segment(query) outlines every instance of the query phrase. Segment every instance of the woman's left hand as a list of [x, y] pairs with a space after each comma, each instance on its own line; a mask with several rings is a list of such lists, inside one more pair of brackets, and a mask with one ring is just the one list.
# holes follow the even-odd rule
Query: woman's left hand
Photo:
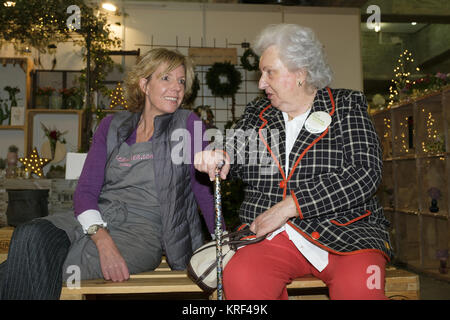
[[268, 234], [276, 230], [283, 225], [284, 225], [289, 218], [294, 217], [298, 215], [297, 209], [294, 201], [292, 197], [288, 196], [282, 201], [278, 203], [257, 217], [250, 226], [250, 230], [256, 234], [256, 237], [260, 237]]

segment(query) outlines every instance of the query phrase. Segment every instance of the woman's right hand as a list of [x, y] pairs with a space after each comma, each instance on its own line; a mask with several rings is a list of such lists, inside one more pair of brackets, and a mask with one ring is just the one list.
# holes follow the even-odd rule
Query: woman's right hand
[[198, 171], [207, 173], [211, 181], [214, 181], [217, 169], [219, 165], [223, 164], [220, 170], [220, 177], [225, 180], [230, 168], [230, 159], [228, 155], [225, 151], [219, 150], [209, 150], [207, 151], [202, 151], [195, 154], [194, 159], [194, 166]]
[[95, 235], [91, 236], [92, 241], [93, 240], [97, 247], [99, 254], [101, 269], [105, 280], [111, 280], [115, 282], [119, 282], [127, 280], [130, 277], [128, 268], [125, 261], [120, 253], [113, 240], [109, 234], [106, 229], [101, 228]]

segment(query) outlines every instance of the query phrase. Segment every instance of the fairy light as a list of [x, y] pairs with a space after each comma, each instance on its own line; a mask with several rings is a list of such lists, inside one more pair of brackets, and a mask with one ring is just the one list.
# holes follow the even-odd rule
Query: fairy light
[[[390, 95], [389, 96], [389, 100], [388, 109], [394, 104], [394, 100], [398, 100], [399, 91], [407, 85], [414, 85], [416, 81], [412, 81], [407, 78], [411, 76], [411, 72], [408, 71], [407, 68], [409, 64], [414, 63], [414, 60], [411, 53], [406, 48], [397, 60], [398, 64], [393, 70], [394, 74], [394, 79], [391, 80], [391, 85], [389, 88]], [[418, 73], [421, 68], [417, 67], [415, 69]]]
[[121, 106], [125, 108], [126, 109], [128, 109], [127, 103], [124, 97], [123, 90], [123, 89], [120, 82], [119, 82], [116, 87], [110, 95], [111, 101], [110, 106], [108, 106], [112, 109], [118, 106]]
[[35, 174], [39, 177], [43, 177], [43, 173], [42, 169], [51, 159], [44, 158], [40, 158], [36, 148], [34, 148], [30, 156], [28, 157], [23, 157], [19, 158], [19, 161], [22, 162], [25, 168], [25, 172], [30, 172]]
[[[407, 115], [404, 120], [399, 123], [399, 132], [400, 132], [399, 136], [394, 136], [394, 140], [397, 140], [400, 145], [400, 152], [409, 153], [410, 150], [408, 146], [410, 144], [408, 143], [410, 138], [406, 132], [408, 132], [408, 124], [409, 118]], [[389, 123], [390, 125], [390, 120]]]
[[422, 141], [422, 149], [424, 153], [429, 153], [439, 151], [438, 145], [440, 141], [440, 137], [438, 133], [438, 131], [435, 124], [435, 119], [430, 111], [427, 115], [426, 112], [425, 108], [422, 108], [421, 111], [426, 119], [426, 136], [427, 134], [425, 141]]

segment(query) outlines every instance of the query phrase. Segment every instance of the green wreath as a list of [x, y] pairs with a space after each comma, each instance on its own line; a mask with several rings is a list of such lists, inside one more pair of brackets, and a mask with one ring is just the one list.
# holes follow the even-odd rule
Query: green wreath
[[[248, 71], [253, 71], [258, 70], [259, 66], [259, 56], [250, 48], [248, 48], [244, 53], [241, 58], [241, 63], [243, 68]], [[250, 63], [249, 58], [249, 57], [253, 57], [254, 59], [254, 63], [252, 64]]]
[[[216, 63], [210, 68], [206, 74], [206, 82], [213, 95], [223, 98], [226, 96], [230, 96], [233, 97], [237, 92], [242, 81], [241, 77], [241, 73], [229, 62], [223, 63]], [[225, 82], [221, 82], [221, 76], [225, 76], [226, 80]]]

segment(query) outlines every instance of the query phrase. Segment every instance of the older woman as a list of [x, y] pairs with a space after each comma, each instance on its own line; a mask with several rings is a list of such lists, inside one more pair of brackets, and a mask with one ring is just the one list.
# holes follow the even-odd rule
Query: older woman
[[265, 149], [259, 156], [272, 158], [275, 170], [269, 172], [266, 166], [249, 161], [253, 149], [247, 146], [215, 151], [204, 151], [195, 155], [196, 169], [209, 173], [212, 180], [218, 162], [226, 161], [220, 172], [222, 179], [230, 172], [233, 177], [241, 178], [247, 184], [245, 198], [240, 210], [240, 217], [243, 223], [249, 223], [257, 236], [268, 235], [264, 241], [239, 249], [224, 270], [224, 288], [227, 299], [287, 299], [286, 285], [293, 279], [310, 273], [323, 280], [328, 286], [331, 299], [384, 299], [384, 271], [386, 260], [392, 256], [387, 229], [388, 223], [374, 195], [381, 179], [382, 163], [379, 141], [367, 112], [366, 99], [361, 92], [343, 89], [330, 89], [331, 71], [325, 60], [322, 46], [311, 29], [291, 24], [269, 25], [258, 37], [255, 49], [261, 54], [259, 87], [268, 97], [248, 105], [236, 129], [256, 131]]
[[130, 274], [155, 269], [159, 264], [164, 251], [171, 269], [184, 270], [193, 251], [203, 244], [201, 223], [197, 208], [198, 202], [209, 230], [213, 234], [214, 214], [214, 205], [210, 186], [202, 184], [197, 180], [191, 158], [186, 158], [182, 161], [172, 161], [172, 148], [182, 143], [192, 143], [184, 148], [193, 150], [194, 139], [173, 140], [172, 133], [180, 128], [193, 134], [195, 121], [201, 121], [193, 112], [179, 109], [193, 82], [193, 70], [188, 60], [177, 52], [164, 49], [153, 49], [143, 56], [130, 72], [125, 83], [126, 97], [130, 111], [117, 113], [102, 120], [95, 134], [74, 195], [75, 220], [73, 213], [65, 213], [34, 220], [17, 228], [12, 238], [8, 259], [2, 268], [3, 278], [0, 284], [2, 298], [18, 299], [59, 298], [63, 279], [74, 280], [76, 269], [83, 280], [103, 277], [108, 280], [121, 281], [128, 279]]

